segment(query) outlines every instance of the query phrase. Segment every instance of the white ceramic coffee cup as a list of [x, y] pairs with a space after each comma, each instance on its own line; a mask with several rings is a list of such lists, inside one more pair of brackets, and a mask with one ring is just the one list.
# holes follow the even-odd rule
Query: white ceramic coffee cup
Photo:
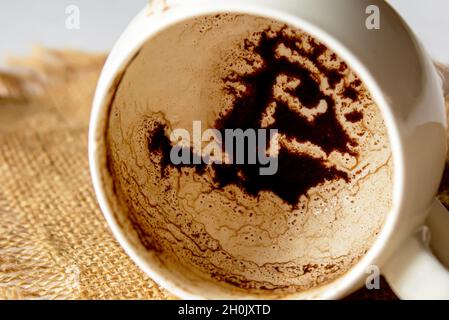
[[[449, 272], [432, 253], [427, 243], [426, 218], [435, 234], [435, 245], [442, 260], [447, 259], [449, 254], [449, 213], [435, 198], [442, 175], [446, 153], [446, 117], [441, 81], [430, 59], [411, 31], [395, 11], [381, 0], [169, 0], [150, 3], [131, 23], [113, 48], [101, 74], [93, 104], [89, 136], [89, 159], [94, 188], [101, 208], [115, 236], [128, 254], [143, 270], [159, 284], [181, 298], [261, 298], [253, 295], [221, 288], [217, 284], [199, 283], [191, 275], [180, 274], [162, 265], [153, 252], [146, 250], [134, 234], [126, 228], [111, 191], [111, 178], [106, 168], [105, 137], [105, 127], [109, 106], [117, 84], [128, 64], [142, 45], [156, 34], [181, 21], [199, 16], [224, 12], [244, 13], [271, 18], [301, 29], [314, 36], [336, 53], [358, 74], [369, 90], [382, 112], [388, 131], [393, 154], [394, 172], [393, 206], [380, 233], [368, 253], [348, 272], [331, 283], [308, 291], [288, 296], [293, 299], [313, 298], [330, 299], [342, 297], [361, 286], [367, 276], [368, 266], [377, 265], [399, 297], [407, 299], [420, 298], [449, 299]], [[380, 29], [369, 30], [366, 26], [367, 8], [372, 5], [378, 6], [380, 15]]]

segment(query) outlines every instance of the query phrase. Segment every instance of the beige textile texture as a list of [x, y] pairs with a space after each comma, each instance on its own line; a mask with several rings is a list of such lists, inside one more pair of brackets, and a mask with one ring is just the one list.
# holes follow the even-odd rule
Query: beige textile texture
[[104, 55], [97, 56], [71, 52], [60, 52], [41, 49], [28, 59], [11, 62], [20, 68], [19, 73], [0, 73], [0, 298], [89, 299], [116, 299], [123, 298], [164, 299], [169, 297], [131, 261], [114, 239], [97, 205], [90, 180], [87, 156], [87, 131], [90, 106], [97, 79], [104, 60]]
[[[174, 297], [161, 289], [132, 262], [114, 239], [98, 207], [90, 180], [87, 156], [87, 130], [91, 102], [97, 79], [106, 56], [66, 51], [53, 51], [39, 48], [31, 57], [9, 62], [14, 71], [0, 72], [0, 299], [169, 299]], [[394, 298], [386, 283], [382, 290], [370, 292], [360, 291], [351, 298]], [[449, 186], [441, 191], [448, 200]]]

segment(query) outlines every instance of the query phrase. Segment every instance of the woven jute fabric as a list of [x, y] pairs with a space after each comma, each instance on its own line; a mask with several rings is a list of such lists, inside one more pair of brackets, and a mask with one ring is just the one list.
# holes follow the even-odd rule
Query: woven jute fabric
[[131, 261], [113, 237], [98, 207], [90, 180], [87, 155], [87, 136], [90, 107], [98, 76], [105, 59], [104, 55], [97, 56], [71, 52], [59, 52], [40, 49], [29, 59], [12, 61], [15, 71], [0, 74], [0, 298], [88, 299], [164, 299], [170, 297], [168, 293], [162, 290]]
[[[97, 55], [39, 49], [30, 58], [10, 61], [11, 71], [0, 72], [0, 299], [169, 299], [174, 297], [159, 287], [132, 262], [113, 237], [97, 204], [90, 179], [87, 155], [87, 138], [90, 107], [98, 76], [105, 59], [105, 55]], [[383, 281], [382, 289], [371, 291], [362, 290], [350, 297], [357, 298], [391, 298], [395, 296]], [[449, 191], [441, 190], [447, 195]]]

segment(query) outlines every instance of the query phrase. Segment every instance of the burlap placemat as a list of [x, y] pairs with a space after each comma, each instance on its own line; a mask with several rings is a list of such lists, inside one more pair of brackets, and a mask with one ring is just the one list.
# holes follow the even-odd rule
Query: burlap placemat
[[[38, 49], [30, 58], [12, 61], [10, 65], [16, 69], [12, 72], [0, 72], [0, 298], [5, 299], [168, 299], [174, 297], [159, 287], [132, 262], [114, 239], [98, 207], [90, 180], [87, 156], [87, 143], [88, 121], [92, 97], [105, 56], [73, 52]], [[383, 280], [381, 290], [361, 290], [349, 297], [354, 298], [386, 299], [395, 297]]]

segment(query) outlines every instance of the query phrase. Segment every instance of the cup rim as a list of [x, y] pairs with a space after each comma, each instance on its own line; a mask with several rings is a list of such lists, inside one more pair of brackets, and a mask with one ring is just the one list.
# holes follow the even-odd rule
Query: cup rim
[[[121, 70], [125, 70], [135, 54], [143, 45], [153, 37], [171, 26], [196, 17], [221, 13], [238, 13], [264, 17], [280, 21], [302, 30], [320, 41], [341, 57], [360, 78], [363, 82], [381, 111], [387, 130], [391, 146], [393, 162], [393, 189], [392, 206], [384, 220], [382, 228], [367, 253], [354, 265], [342, 275], [328, 283], [302, 292], [286, 295], [285, 299], [333, 299], [341, 297], [362, 280], [367, 268], [380, 258], [396, 227], [401, 210], [402, 204], [404, 184], [404, 153], [402, 141], [397, 123], [390, 107], [377, 82], [361, 61], [347, 48], [326, 31], [316, 26], [302, 18], [266, 4], [248, 0], [217, 0], [211, 3], [194, 0], [184, 0], [181, 11], [177, 6], [164, 13], [164, 17], [156, 24], [150, 19], [141, 22], [148, 27], [140, 36], [130, 40], [126, 36], [126, 31], [135, 23], [148, 17], [148, 6], [140, 12], [127, 28], [118, 43], [114, 46], [102, 72], [95, 94], [89, 128], [88, 146], [89, 162], [94, 190], [102, 212], [115, 237], [125, 251], [138, 266], [156, 282], [178, 297], [186, 299], [204, 299], [212, 298], [206, 294], [194, 293], [185, 289], [167, 277], [168, 273], [161, 272], [161, 267], [154, 267], [154, 261], [148, 261], [148, 256], [144, 258], [115, 218], [102, 182], [101, 164], [104, 160], [100, 159], [98, 153], [99, 147], [97, 137], [101, 129], [99, 120], [109, 109], [110, 102], [107, 93], [113, 86]], [[249, 293], [238, 297], [233, 295], [229, 298], [247, 298], [260, 299], [265, 297]], [[126, 52], [120, 57], [112, 57], [116, 51]], [[126, 37], [127, 47], [122, 47], [121, 43]]]

